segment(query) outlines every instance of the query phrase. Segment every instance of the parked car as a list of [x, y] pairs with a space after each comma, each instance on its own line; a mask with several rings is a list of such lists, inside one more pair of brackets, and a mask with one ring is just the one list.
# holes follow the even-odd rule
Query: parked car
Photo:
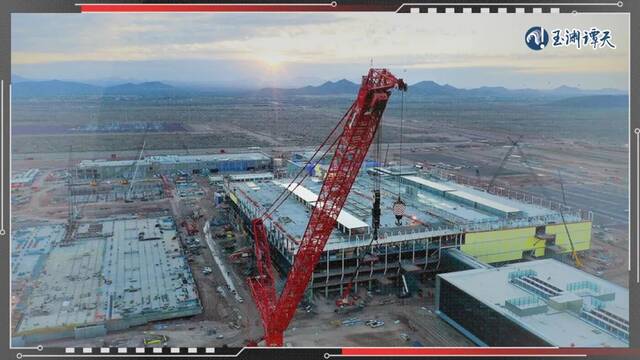
[[375, 328], [380, 327], [384, 325], [384, 321], [380, 320], [368, 320], [365, 324], [370, 327], [373, 328]]

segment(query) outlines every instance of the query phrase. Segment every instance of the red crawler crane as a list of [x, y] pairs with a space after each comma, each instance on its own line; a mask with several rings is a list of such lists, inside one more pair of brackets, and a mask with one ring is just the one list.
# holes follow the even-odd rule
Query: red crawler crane
[[277, 299], [267, 234], [262, 217], [252, 220], [256, 262], [258, 275], [247, 280], [263, 322], [265, 340], [267, 346], [283, 346], [283, 336], [309, 283], [312, 274], [335, 224], [376, 133], [383, 113], [393, 87], [405, 92], [407, 87], [404, 82], [393, 75], [386, 69], [370, 69], [367, 75], [363, 76], [362, 83], [355, 101], [343, 118], [342, 132], [336, 141], [336, 148], [317, 201], [300, 244], [282, 294]]

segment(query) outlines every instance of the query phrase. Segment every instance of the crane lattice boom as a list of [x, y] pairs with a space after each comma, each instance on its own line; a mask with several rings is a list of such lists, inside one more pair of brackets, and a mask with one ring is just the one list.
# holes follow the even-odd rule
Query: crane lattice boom
[[363, 78], [356, 100], [343, 118], [344, 124], [336, 144], [335, 152], [326, 175], [318, 198], [301, 241], [282, 293], [277, 299], [266, 230], [262, 218], [254, 219], [252, 223], [255, 242], [255, 251], [258, 275], [247, 280], [255, 302], [262, 318], [267, 346], [282, 346], [284, 332], [291, 320], [310, 280], [311, 276], [334, 227], [357, 175], [376, 133], [392, 89], [406, 90], [407, 86], [402, 80], [397, 78], [386, 69], [371, 69]]

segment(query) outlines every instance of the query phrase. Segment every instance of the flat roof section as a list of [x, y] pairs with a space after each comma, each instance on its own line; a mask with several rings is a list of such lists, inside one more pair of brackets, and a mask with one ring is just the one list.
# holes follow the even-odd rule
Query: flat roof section
[[302, 185], [298, 183], [294, 182], [289, 183], [278, 181], [274, 181], [274, 183], [284, 188], [285, 188], [291, 192], [301, 200], [307, 203], [311, 204], [316, 202], [319, 195], [313, 192]]
[[12, 257], [11, 262], [11, 281], [15, 281], [24, 280], [30, 282], [37, 277], [48, 254], [54, 246], [63, 240], [66, 232], [65, 224], [52, 224], [44, 223], [33, 226], [21, 226], [14, 224], [14, 228], [12, 229], [11, 244], [12, 249], [11, 253]]
[[457, 189], [450, 186], [444, 183], [440, 183], [436, 182], [417, 176], [403, 176], [402, 178], [406, 180], [415, 184], [421, 185], [428, 188], [443, 192], [456, 191]]
[[64, 247], [57, 246], [51, 250], [39, 276], [33, 280], [33, 290], [24, 303], [23, 316], [15, 335], [19, 336], [37, 333], [58, 333], [64, 335], [65, 330], [75, 327], [121, 320], [124, 328], [149, 321], [198, 314], [201, 309], [195, 284], [185, 257], [180, 251], [180, 245], [176, 235], [175, 225], [170, 217], [148, 218], [109, 219], [80, 224], [75, 235], [75, 241]]
[[[167, 164], [190, 163], [220, 161], [266, 161], [271, 159], [268, 155], [261, 153], [242, 153], [228, 154], [223, 154], [184, 155], [155, 155], [146, 157], [140, 161], [140, 164], [149, 164], [156, 163]], [[117, 166], [133, 166], [136, 162], [136, 160], [109, 160], [99, 159], [97, 160], [85, 160], [81, 161], [78, 167]]]
[[[437, 275], [441, 278], [527, 330], [555, 346], [568, 347], [627, 347], [628, 343], [589, 322], [582, 319], [579, 310], [559, 309], [561, 305], [576, 306], [568, 303], [580, 298], [583, 309], [593, 307], [598, 303], [602, 310], [622, 319], [629, 320], [629, 293], [627, 289], [553, 259], [545, 259], [507, 265], [499, 268], [469, 270]], [[536, 297], [544, 300], [543, 292], [535, 293], [536, 289], [552, 289], [560, 294], [548, 297], [548, 309], [542, 313], [520, 316], [505, 307], [505, 302], [531, 297]], [[517, 276], [525, 279], [531, 286], [521, 286], [517, 281], [513, 281]]]
[[342, 210], [338, 216], [337, 220], [339, 224], [340, 224], [345, 228], [349, 230], [368, 229], [369, 225], [363, 221], [357, 218], [348, 212]]
[[483, 196], [483, 194], [475, 194], [444, 182], [437, 182], [418, 176], [402, 176], [403, 179], [413, 184], [439, 193], [443, 193], [444, 197], [455, 200], [463, 200], [474, 203], [486, 208], [488, 210], [493, 210], [502, 215], [510, 215], [520, 213], [522, 209], [510, 206], [500, 201], [491, 199], [489, 194], [485, 194], [488, 196]]
[[233, 174], [229, 175], [230, 180], [233, 181], [237, 181], [260, 180], [266, 180], [273, 179], [273, 173], [269, 172], [265, 172], [261, 173], [251, 173]]
[[470, 201], [489, 208], [497, 210], [502, 213], [507, 214], [513, 214], [521, 212], [521, 210], [493, 200], [477, 195], [472, 194], [468, 192], [459, 190], [455, 190], [449, 195]]
[[38, 174], [39, 173], [39, 169], [38, 169], [33, 168], [26, 171], [13, 173], [11, 177], [11, 182], [12, 184], [17, 183], [29, 183], [33, 181]]
[[167, 155], [149, 156], [144, 159], [151, 163], [155, 162], [164, 163], [182, 163], [180, 162], [188, 163], [210, 161], [226, 161], [249, 160], [253, 160], [257, 161], [262, 160], [270, 160], [270, 157], [262, 153], [236, 153], [230, 154], [226, 153], [224, 154], [214, 154], [192, 155]]
[[[278, 185], [290, 191], [299, 198], [311, 206], [314, 206], [316, 201], [318, 200], [319, 195], [304, 186], [297, 183], [292, 183], [288, 184], [284, 182], [274, 181]], [[369, 225], [365, 222], [359, 219], [345, 210], [342, 210], [338, 216], [337, 223], [348, 231], [353, 230], [357, 230], [368, 229]]]

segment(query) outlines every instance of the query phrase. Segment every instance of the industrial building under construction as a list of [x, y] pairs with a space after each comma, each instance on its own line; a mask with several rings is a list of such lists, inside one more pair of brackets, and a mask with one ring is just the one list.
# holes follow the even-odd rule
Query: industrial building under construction
[[[481, 189], [441, 178], [435, 173], [370, 168], [362, 171], [355, 183], [313, 275], [312, 289], [327, 294], [342, 291], [358, 267], [354, 283], [366, 284], [367, 288], [377, 287], [384, 288], [398, 280], [400, 275], [407, 274], [406, 278], [413, 278], [421, 273], [437, 271], [440, 267], [444, 249], [455, 248], [485, 263], [498, 264], [561, 254], [589, 249], [591, 241], [591, 213], [574, 209], [533, 196], [504, 189], [494, 190], [490, 193]], [[260, 215], [284, 188], [291, 193], [283, 204], [265, 221], [269, 239], [277, 264], [285, 274], [293, 262], [302, 235], [307, 225], [311, 208], [315, 205], [322, 182], [321, 177], [312, 177], [300, 184], [287, 179], [226, 183], [227, 191], [241, 221], [248, 225], [250, 220]], [[380, 177], [382, 210], [379, 239], [369, 247], [371, 239], [371, 191], [375, 177]], [[399, 196], [405, 204], [407, 211], [399, 224], [393, 214], [393, 206]]]
[[158, 175], [174, 175], [180, 172], [191, 174], [210, 174], [265, 170], [271, 168], [271, 158], [263, 153], [253, 152], [249, 153], [219, 154], [197, 155], [162, 155], [142, 157], [142, 152], [139, 160], [85, 160], [79, 163], [75, 170], [75, 176], [79, 179], [95, 180], [108, 179], [122, 179], [141, 178], [152, 177]]
[[[104, 336], [107, 332], [120, 330], [154, 321], [198, 314], [202, 310], [196, 288], [184, 254], [180, 250], [174, 222], [170, 217], [153, 218], [134, 218], [108, 219], [79, 224], [73, 238], [65, 237], [63, 227], [59, 225], [43, 225], [15, 231], [13, 277], [14, 282], [29, 276], [20, 287], [27, 294], [17, 305], [16, 322], [12, 342], [17, 346], [64, 338], [85, 338]], [[28, 261], [31, 265], [22, 264]]]

